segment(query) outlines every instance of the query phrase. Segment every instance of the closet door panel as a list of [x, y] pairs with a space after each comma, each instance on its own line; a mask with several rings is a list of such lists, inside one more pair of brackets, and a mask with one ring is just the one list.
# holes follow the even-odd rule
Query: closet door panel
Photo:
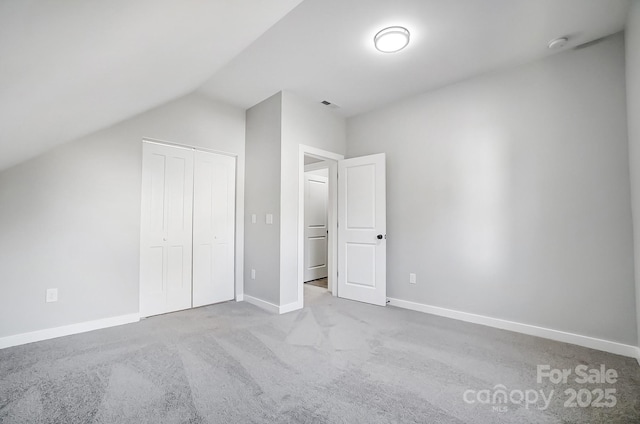
[[235, 181], [235, 158], [224, 155], [195, 151], [194, 189], [193, 242], [194, 249], [193, 272], [193, 307], [195, 307], [234, 299], [234, 291]]
[[142, 179], [140, 277], [140, 311], [142, 316], [161, 314], [191, 307], [192, 222], [193, 190], [193, 151], [189, 149], [146, 142], [143, 145], [143, 162]]

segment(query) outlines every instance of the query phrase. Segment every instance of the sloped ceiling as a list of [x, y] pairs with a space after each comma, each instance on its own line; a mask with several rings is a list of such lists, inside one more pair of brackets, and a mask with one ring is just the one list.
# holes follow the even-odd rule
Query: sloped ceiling
[[32, 157], [60, 143], [74, 139], [121, 121], [194, 90], [298, 4], [301, 0], [61, 0], [54, 1], [32, 0], [1, 0], [0, 5], [0, 170]]
[[[629, 0], [150, 0], [0, 0], [0, 170], [37, 155], [58, 144], [89, 134], [198, 89], [211, 97], [246, 109], [281, 90], [289, 90], [313, 100], [333, 102], [344, 116], [352, 116], [402, 98], [498, 68], [529, 61], [554, 53], [545, 47], [550, 39], [567, 35], [571, 39], [566, 49], [622, 30], [625, 23]], [[371, 38], [380, 29], [393, 24], [409, 27], [412, 39], [408, 48], [390, 56], [374, 50]]]
[[[205, 94], [247, 108], [284, 88], [316, 101], [328, 100], [341, 108], [336, 110], [346, 116], [351, 116], [417, 93], [426, 91], [495, 69], [531, 61], [555, 53], [547, 48], [548, 41], [557, 37], [570, 36], [565, 50], [624, 29], [629, 2], [623, 0], [305, 0], [242, 53], [219, 71], [200, 89]], [[391, 25], [404, 25], [411, 31], [411, 42], [405, 50], [392, 54], [379, 53], [373, 46], [373, 37], [377, 31]]]

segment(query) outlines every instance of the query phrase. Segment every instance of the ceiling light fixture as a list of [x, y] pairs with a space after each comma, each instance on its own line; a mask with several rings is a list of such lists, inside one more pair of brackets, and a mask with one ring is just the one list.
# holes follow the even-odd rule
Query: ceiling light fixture
[[392, 53], [397, 52], [403, 49], [409, 44], [410, 34], [406, 28], [398, 26], [392, 26], [381, 30], [374, 36], [374, 44], [376, 49], [384, 53]]

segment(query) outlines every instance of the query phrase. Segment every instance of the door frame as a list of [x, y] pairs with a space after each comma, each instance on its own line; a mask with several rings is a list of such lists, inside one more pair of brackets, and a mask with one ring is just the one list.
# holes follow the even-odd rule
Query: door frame
[[333, 296], [337, 296], [337, 263], [338, 257], [337, 228], [337, 187], [338, 161], [344, 159], [344, 155], [301, 144], [300, 143], [299, 148], [298, 173], [299, 202], [298, 213], [298, 270], [297, 274], [298, 282], [298, 303], [300, 308], [304, 307], [304, 202], [305, 187], [304, 182], [305, 169], [304, 156], [310, 156], [328, 162], [329, 178], [328, 186], [329, 190], [328, 198], [328, 229], [329, 233], [328, 252], [328, 279], [331, 283], [329, 289]]

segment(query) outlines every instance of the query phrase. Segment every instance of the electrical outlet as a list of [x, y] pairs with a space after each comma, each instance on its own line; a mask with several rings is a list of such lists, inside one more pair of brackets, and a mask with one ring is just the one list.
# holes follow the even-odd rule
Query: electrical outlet
[[266, 214], [266, 224], [270, 225], [273, 224], [273, 214]]
[[252, 214], [251, 217], [251, 222], [252, 224], [256, 224], [257, 222], [257, 218], [256, 214]]
[[56, 288], [46, 289], [46, 302], [48, 303], [53, 302], [57, 302], [58, 300], [58, 289]]
[[251, 279], [255, 280], [256, 276], [256, 271], [255, 269], [251, 269]]
[[409, 283], [412, 284], [416, 284], [416, 274], [414, 273], [410, 273], [409, 276]]

